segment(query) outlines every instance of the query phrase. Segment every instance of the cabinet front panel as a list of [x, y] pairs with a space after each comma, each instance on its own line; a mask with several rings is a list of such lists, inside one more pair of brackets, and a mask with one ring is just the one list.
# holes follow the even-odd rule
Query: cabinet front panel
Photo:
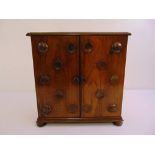
[[37, 99], [38, 111], [39, 117], [80, 117], [79, 94], [79, 87], [78, 82], [76, 78], [79, 74], [79, 36], [32, 36], [32, 41], [34, 66], [35, 82]]
[[125, 60], [126, 54], [127, 36], [80, 36], [80, 42], [81, 64], [81, 73], [85, 80], [82, 86], [81, 84], [82, 94], [81, 117], [94, 117], [115, 116], [120, 116], [121, 114], [123, 89], [124, 77]]

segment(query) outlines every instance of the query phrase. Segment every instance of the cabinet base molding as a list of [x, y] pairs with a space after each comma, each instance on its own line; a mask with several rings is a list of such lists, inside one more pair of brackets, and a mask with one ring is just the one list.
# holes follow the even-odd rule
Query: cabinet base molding
[[42, 127], [46, 125], [48, 123], [112, 123], [117, 126], [121, 126], [123, 124], [123, 120], [122, 117], [108, 117], [92, 118], [46, 118], [40, 117], [36, 120], [38, 121], [36, 122], [38, 127]]

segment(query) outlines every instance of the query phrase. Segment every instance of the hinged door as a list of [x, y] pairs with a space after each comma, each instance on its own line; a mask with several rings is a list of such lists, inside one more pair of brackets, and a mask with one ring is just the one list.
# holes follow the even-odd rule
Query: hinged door
[[82, 101], [81, 112], [81, 117], [93, 117], [116, 116], [121, 116], [122, 99], [123, 91], [124, 76], [125, 62], [126, 52], [127, 40], [127, 36], [80, 36], [80, 41], [81, 63], [81, 72], [84, 82], [81, 86], [82, 92], [82, 96], [81, 103]]
[[60, 35], [55, 36], [49, 35], [51, 36], [45, 35], [47, 36], [31, 36], [32, 42], [33, 51], [34, 69], [36, 89], [37, 101], [39, 116], [42, 117], [80, 117], [79, 92], [79, 86], [77, 77], [79, 76], [79, 36], [58, 36]]

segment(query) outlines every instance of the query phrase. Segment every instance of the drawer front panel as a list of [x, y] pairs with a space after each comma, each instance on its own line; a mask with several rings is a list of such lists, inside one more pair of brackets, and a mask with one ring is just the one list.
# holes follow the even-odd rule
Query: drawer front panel
[[32, 44], [34, 68], [35, 80], [36, 92], [39, 117], [80, 117], [79, 94], [79, 86], [75, 80], [75, 78], [79, 73], [79, 36], [32, 36], [31, 38]]
[[81, 69], [82, 75], [85, 79], [85, 83], [81, 86], [82, 88], [82, 104], [81, 108], [82, 112], [82, 117], [93, 117], [116, 116], [120, 116], [121, 114], [123, 89], [124, 81], [125, 57], [126, 59], [127, 36], [80, 36], [80, 42], [81, 48], [80, 46], [81, 56]]

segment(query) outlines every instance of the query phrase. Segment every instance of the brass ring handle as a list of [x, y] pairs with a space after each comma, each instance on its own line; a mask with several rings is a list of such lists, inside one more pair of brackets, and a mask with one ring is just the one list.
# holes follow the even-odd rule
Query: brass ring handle
[[45, 85], [49, 84], [50, 78], [48, 75], [41, 75], [39, 78], [39, 84], [44, 85]]
[[96, 67], [100, 70], [103, 70], [107, 68], [107, 63], [105, 61], [101, 60], [96, 63]]
[[74, 82], [79, 83], [80, 79], [79, 80], [79, 76], [76, 76], [73, 78]]
[[110, 106], [109, 104], [108, 111], [111, 112], [116, 112], [117, 110], [117, 105], [115, 104], [111, 104]]
[[72, 54], [76, 52], [76, 47], [73, 43], [69, 43], [71, 44], [68, 44], [67, 49], [68, 53]]
[[85, 52], [89, 52], [88, 53], [92, 52], [93, 48], [93, 45], [89, 42], [86, 43], [84, 49], [85, 47]]
[[99, 99], [104, 98], [105, 95], [103, 90], [99, 89], [97, 89], [96, 93], [96, 97]]
[[62, 61], [58, 58], [57, 58], [54, 63], [54, 66], [55, 70], [59, 71], [60, 70], [62, 69], [63, 65]]
[[76, 75], [78, 76], [74, 76], [73, 81], [80, 85], [84, 84], [86, 81], [84, 77], [80, 76]]
[[112, 45], [111, 49], [111, 53], [120, 53], [122, 49], [122, 44], [120, 42], [116, 42]]
[[61, 99], [64, 97], [64, 92], [61, 90], [56, 90], [55, 95], [56, 98]]
[[44, 52], [45, 54], [48, 50], [48, 44], [45, 42], [39, 42], [38, 45], [38, 51], [43, 54]]
[[117, 75], [112, 75], [110, 79], [110, 83], [113, 84], [114, 84], [118, 83], [119, 79], [119, 76]]
[[43, 106], [39, 107], [40, 112], [42, 116], [48, 116], [49, 113], [52, 112], [52, 108], [50, 104], [44, 104]]

